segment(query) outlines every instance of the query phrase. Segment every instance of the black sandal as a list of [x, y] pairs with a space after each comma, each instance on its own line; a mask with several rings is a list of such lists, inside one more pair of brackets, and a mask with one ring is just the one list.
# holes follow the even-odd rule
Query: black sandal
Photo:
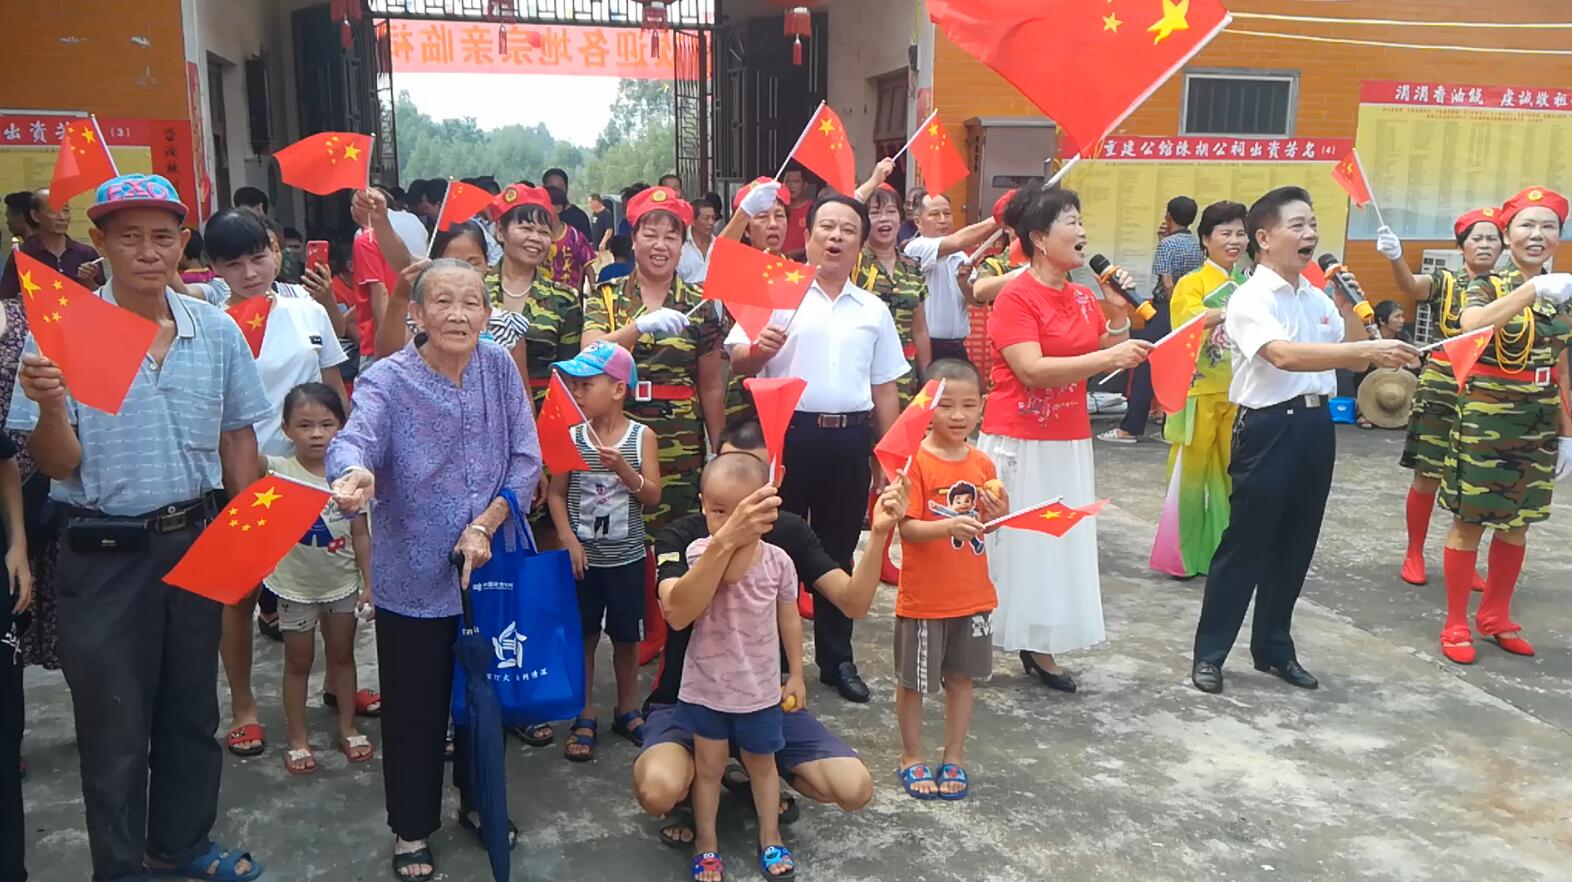
[[[461, 807], [457, 822], [461, 828], [471, 831], [483, 849], [487, 847], [484, 832], [478, 822], [478, 811], [472, 808], [466, 809]], [[510, 817], [508, 823], [509, 849], [513, 850], [517, 845], [520, 831]], [[477, 821], [470, 821], [470, 813], [476, 813]]]
[[543, 723], [530, 726], [515, 726], [508, 729], [509, 733], [513, 735], [526, 744], [533, 747], [542, 747], [551, 745], [555, 739], [555, 729], [548, 723]]
[[[690, 806], [679, 806], [670, 813], [666, 824], [657, 832], [660, 843], [670, 848], [683, 850], [691, 849], [696, 832]], [[685, 831], [689, 834], [689, 838], [685, 841], [673, 831]]]
[[[435, 877], [436, 869], [432, 854], [428, 846], [412, 852], [402, 853], [394, 853], [392, 857], [392, 867], [394, 877], [403, 882], [427, 882]], [[422, 864], [430, 866], [431, 870], [423, 874], [412, 874], [400, 873], [401, 869]]]
[[279, 622], [276, 616], [271, 622], [259, 616], [257, 619], [257, 628], [259, 633], [263, 636], [276, 642], [282, 642], [283, 637]]

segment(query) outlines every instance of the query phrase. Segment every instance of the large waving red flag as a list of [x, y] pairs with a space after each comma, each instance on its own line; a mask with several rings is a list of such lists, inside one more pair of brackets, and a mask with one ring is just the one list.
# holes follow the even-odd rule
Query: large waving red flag
[[454, 224], [469, 220], [490, 207], [494, 197], [487, 191], [479, 187], [455, 181], [449, 181], [436, 223], [436, 231], [445, 231]]
[[1337, 184], [1346, 192], [1357, 207], [1363, 207], [1373, 201], [1372, 193], [1356, 149], [1351, 148], [1348, 154], [1332, 168], [1332, 175]]
[[965, 157], [950, 139], [935, 111], [913, 137], [909, 146], [909, 152], [921, 169], [924, 186], [929, 192], [942, 193], [969, 176], [969, 168]]
[[237, 305], [225, 310], [239, 327], [249, 346], [254, 358], [259, 357], [266, 331], [266, 324], [273, 302], [271, 297], [265, 296], [249, 297]]
[[289, 479], [269, 474], [241, 491], [203, 532], [163, 580], [170, 584], [227, 605], [238, 602], [259, 584], [312, 527], [331, 497], [326, 491]]
[[1167, 413], [1175, 413], [1185, 408], [1196, 370], [1198, 356], [1206, 336], [1207, 330], [1203, 314], [1197, 316], [1159, 341], [1148, 356], [1154, 395]]
[[857, 188], [854, 152], [847, 138], [844, 126], [836, 112], [825, 103], [822, 103], [804, 130], [792, 155], [798, 162], [820, 177], [832, 188], [842, 194], [851, 195]]
[[302, 139], [274, 153], [284, 183], [318, 195], [327, 195], [342, 189], [365, 188], [369, 183], [372, 137], [365, 134], [338, 132], [319, 132]]
[[906, 468], [926, 435], [944, 388], [944, 380], [930, 380], [913, 399], [875, 447], [875, 454], [888, 479], [892, 480]]
[[558, 372], [553, 371], [536, 422], [537, 435], [545, 466], [551, 472], [588, 471], [589, 467], [574, 443], [570, 429], [587, 421]]
[[1467, 378], [1470, 376], [1479, 359], [1493, 338], [1494, 327], [1486, 327], [1445, 340], [1441, 346], [1452, 366], [1458, 385], [1459, 392], [1464, 391]]
[[70, 198], [94, 188], [119, 174], [94, 117], [68, 122], [61, 142], [50, 184], [50, 204], [57, 211], [64, 207]]
[[116, 415], [159, 329], [155, 323], [103, 299], [19, 249], [13, 251], [29, 329], [41, 354], [55, 363], [62, 372], [71, 395], [80, 403]]
[[1085, 506], [1073, 507], [1056, 500], [1025, 509], [990, 522], [986, 526], [991, 527], [1007, 527], [1035, 531], [1060, 538], [1083, 519], [1096, 516], [1109, 500], [1100, 500]]
[[779, 481], [787, 428], [806, 387], [806, 380], [797, 377], [775, 378], [753, 378], [744, 379], [744, 386], [752, 396], [771, 463], [771, 480]]
[[[1061, 127], [1084, 149], [1096, 148], [1127, 116], [1229, 24], [1230, 16], [1219, 0], [1109, 0], [1105, 3], [1080, 0], [928, 0], [929, 16], [952, 42], [1006, 79]], [[1052, 54], [1052, 63], [1045, 63], [1045, 51]]]
[[730, 306], [734, 304], [761, 307], [773, 310], [796, 310], [814, 280], [815, 270], [810, 266], [753, 248], [731, 239], [717, 237], [714, 241], [704, 286], [704, 297], [719, 300]]

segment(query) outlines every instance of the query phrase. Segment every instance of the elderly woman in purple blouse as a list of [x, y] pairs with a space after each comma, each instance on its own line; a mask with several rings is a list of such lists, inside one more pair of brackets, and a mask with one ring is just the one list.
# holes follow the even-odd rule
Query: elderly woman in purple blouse
[[[461, 613], [460, 589], [467, 586], [470, 572], [490, 559], [491, 537], [510, 514], [499, 494], [504, 487], [529, 500], [540, 475], [542, 461], [529, 399], [511, 355], [499, 346], [479, 343], [491, 309], [482, 276], [466, 262], [441, 258], [419, 273], [413, 285], [411, 315], [427, 338], [419, 349], [412, 343], [365, 371], [355, 385], [352, 417], [330, 445], [326, 464], [336, 503], [347, 513], [361, 512], [373, 497], [376, 503], [372, 545], [372, 579], [382, 694], [383, 772], [389, 825], [394, 833], [393, 868], [399, 879], [430, 879], [436, 871], [426, 840], [440, 825], [445, 736], [453, 673], [453, 649]], [[454, 763], [462, 826], [477, 830], [461, 754]], [[464, 557], [458, 572], [448, 561], [454, 550]]]

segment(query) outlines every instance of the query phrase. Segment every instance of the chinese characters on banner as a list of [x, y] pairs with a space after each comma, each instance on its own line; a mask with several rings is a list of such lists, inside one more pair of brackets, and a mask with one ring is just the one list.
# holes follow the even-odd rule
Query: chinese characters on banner
[[[650, 32], [632, 28], [481, 24], [388, 20], [392, 66], [396, 73], [462, 72], [607, 76], [635, 79], [672, 79], [675, 61], [671, 30], [658, 31], [658, 52], [652, 54]], [[698, 76], [696, 70], [683, 75]]]
[[[1453, 218], [1467, 210], [1500, 203], [1508, 196], [1530, 185], [1572, 181], [1572, 98], [1572, 89], [1532, 88], [1409, 82], [1367, 81], [1362, 84], [1357, 143], [1360, 157], [1387, 222], [1405, 238], [1451, 240]], [[1378, 224], [1373, 215], [1355, 213], [1348, 233], [1351, 239], [1373, 239]]]
[[[1224, 199], [1249, 204], [1276, 186], [1303, 185], [1314, 198], [1322, 238], [1321, 250], [1341, 253], [1349, 209], [1347, 195], [1339, 189], [1328, 171], [1353, 145], [1353, 139], [1291, 138], [1231, 138], [1188, 136], [1120, 136], [1104, 140], [1095, 161], [1080, 163], [1070, 172], [1065, 185], [1080, 193], [1089, 241], [1088, 253], [1102, 252], [1133, 274], [1141, 290], [1150, 292], [1156, 284], [1150, 269], [1157, 247], [1157, 228], [1172, 197], [1187, 194], [1202, 207]], [[1095, 283], [1089, 276], [1076, 281]]]

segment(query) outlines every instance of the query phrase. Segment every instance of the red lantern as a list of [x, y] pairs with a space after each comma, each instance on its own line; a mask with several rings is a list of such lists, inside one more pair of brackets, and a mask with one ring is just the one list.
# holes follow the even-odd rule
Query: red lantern
[[670, 0], [643, 0], [642, 28], [650, 32], [651, 57], [658, 57], [660, 48], [659, 31], [669, 26], [669, 22], [667, 6]]
[[795, 6], [785, 12], [784, 25], [784, 32], [786, 36], [793, 38], [793, 64], [800, 67], [803, 63], [802, 37], [811, 37], [812, 26], [810, 10], [805, 6]]

